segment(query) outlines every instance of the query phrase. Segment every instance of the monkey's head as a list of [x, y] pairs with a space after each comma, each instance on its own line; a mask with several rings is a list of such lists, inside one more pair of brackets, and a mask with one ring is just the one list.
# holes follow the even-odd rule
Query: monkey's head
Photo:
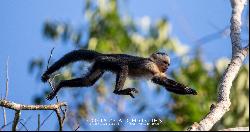
[[161, 71], [162, 72], [166, 72], [166, 69], [167, 71], [169, 64], [170, 66], [170, 59], [168, 55], [166, 53], [162, 52], [155, 52], [157, 53], [153, 53], [150, 57], [151, 60], [154, 61]]

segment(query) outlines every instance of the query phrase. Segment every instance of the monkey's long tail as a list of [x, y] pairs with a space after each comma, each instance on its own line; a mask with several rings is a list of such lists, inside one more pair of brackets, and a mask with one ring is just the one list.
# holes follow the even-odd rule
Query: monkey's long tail
[[60, 59], [57, 61], [50, 67], [45, 72], [42, 76], [42, 78], [41, 78], [43, 82], [45, 82], [49, 79], [49, 75], [56, 71], [62, 67], [68, 64], [73, 62], [82, 60], [89, 61], [89, 62], [94, 60], [97, 57], [103, 54], [94, 51], [81, 49], [82, 50], [75, 50], [70, 52], [65, 55]]

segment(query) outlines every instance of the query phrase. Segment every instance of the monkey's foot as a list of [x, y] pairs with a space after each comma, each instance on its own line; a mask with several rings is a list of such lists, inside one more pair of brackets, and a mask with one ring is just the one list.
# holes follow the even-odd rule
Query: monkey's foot
[[135, 98], [133, 94], [132, 93], [132, 92], [137, 93], [138, 93], [138, 90], [134, 88], [125, 88], [127, 89], [116, 91], [114, 91], [115, 94], [122, 95], [129, 95], [133, 98]]
[[53, 91], [45, 98], [48, 100], [52, 100], [56, 95], [57, 94]]
[[137, 93], [138, 93], [138, 90], [134, 88], [128, 88], [123, 90], [128, 90], [128, 95], [129, 95], [133, 98], [135, 98], [133, 94], [132, 93], [132, 92]]
[[46, 82], [50, 77], [46, 74], [43, 74], [41, 78], [42, 82]]
[[186, 95], [187, 94], [197, 95], [197, 94], [196, 90], [195, 90], [191, 88], [185, 88]]

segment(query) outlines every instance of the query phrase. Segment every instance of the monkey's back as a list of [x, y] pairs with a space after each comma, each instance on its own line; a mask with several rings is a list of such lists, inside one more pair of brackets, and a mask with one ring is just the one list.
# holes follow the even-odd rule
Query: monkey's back
[[142, 60], [147, 59], [145, 58], [136, 56], [124, 54], [105, 54], [105, 56], [106, 56], [113, 59], [117, 61], [130, 62]]
[[112, 72], [116, 72], [120, 70], [122, 66], [127, 66], [128, 73], [129, 77], [145, 77], [147, 78], [152, 76], [153, 74], [154, 67], [155, 64], [152, 62], [147, 58], [146, 58], [135, 56], [124, 54], [106, 54], [102, 56], [101, 56], [98, 58], [97, 58], [96, 62], [99, 62], [100, 66], [101, 67], [106, 70], [108, 70]]

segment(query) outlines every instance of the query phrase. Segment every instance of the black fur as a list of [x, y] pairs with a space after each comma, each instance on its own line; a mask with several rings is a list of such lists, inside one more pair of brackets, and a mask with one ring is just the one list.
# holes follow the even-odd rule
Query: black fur
[[164, 86], [168, 91], [178, 94], [190, 94], [197, 95], [197, 92], [194, 90], [184, 85], [173, 80], [169, 79], [165, 77], [156, 76], [152, 78], [152, 82], [153, 82], [160, 85]]
[[59, 60], [52, 65], [42, 76], [42, 81], [45, 82], [49, 79], [49, 75], [62, 67], [70, 63], [77, 61], [83, 60], [88, 61], [92, 61], [97, 57], [101, 55], [100, 53], [94, 51], [86, 50], [75, 50], [65, 55]]
[[123, 89], [123, 87], [127, 77], [140, 77], [151, 76], [151, 80], [156, 83], [165, 87], [168, 91], [173, 92], [179, 94], [190, 94], [197, 95], [196, 91], [170, 79], [167, 79], [164, 73], [167, 69], [170, 63], [170, 60], [166, 53], [156, 53], [152, 54], [149, 58], [138, 57], [125, 54], [102, 54], [94, 51], [84, 50], [75, 50], [65, 55], [51, 66], [42, 76], [42, 80], [43, 82], [47, 81], [52, 73], [64, 66], [70, 63], [81, 60], [85, 61], [94, 62], [92, 67], [86, 76], [70, 80], [64, 80], [59, 83], [52, 92], [48, 95], [47, 99], [52, 100], [59, 90], [64, 87], [86, 87], [91, 86], [102, 76], [105, 71], [110, 71], [116, 73], [116, 83], [114, 93], [120, 95], [130, 95], [133, 99], [134, 97], [132, 93], [139, 93], [135, 88], [129, 88]]

